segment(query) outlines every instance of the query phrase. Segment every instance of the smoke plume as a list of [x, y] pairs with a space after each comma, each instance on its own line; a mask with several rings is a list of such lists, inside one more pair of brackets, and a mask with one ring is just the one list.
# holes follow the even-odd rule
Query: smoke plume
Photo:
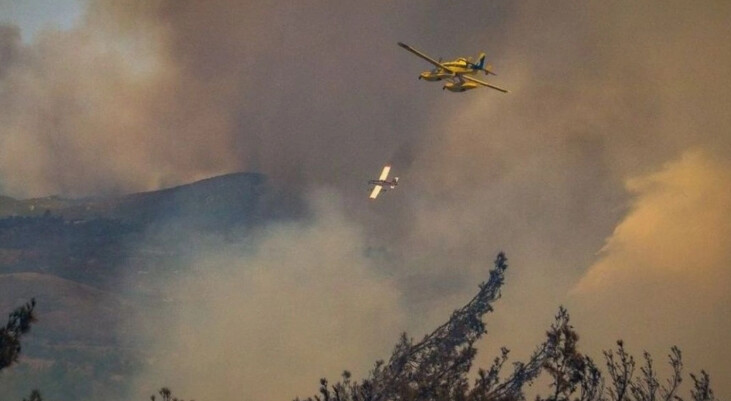
[[310, 197], [314, 220], [297, 223], [283, 223], [269, 227], [243, 242], [207, 247], [206, 251], [197, 253], [187, 265], [179, 266], [180, 278], [165, 284], [162, 293], [171, 305], [149, 314], [143, 325], [146, 337], [151, 339], [148, 369], [140, 373], [136, 387], [139, 399], [164, 383], [189, 398], [202, 399], [289, 399], [312, 392], [320, 377], [338, 377], [344, 368], [349, 368], [358, 376], [365, 375], [373, 362], [390, 352], [390, 339], [396, 339], [406, 320], [399, 290], [387, 275], [378, 273], [373, 261], [366, 257], [363, 235], [348, 219], [336, 194], [327, 190], [319, 190]]
[[[728, 377], [728, 364], [717, 358], [727, 346], [719, 337], [728, 315], [716, 285], [727, 280], [728, 255], [712, 232], [728, 239], [726, 191], [731, 151], [731, 77], [728, 73], [731, 5], [727, 2], [520, 3], [468, 1], [457, 6], [436, 1], [364, 3], [137, 1], [90, 1], [84, 18], [71, 30], [45, 32], [23, 45], [14, 26], [0, 28], [0, 188], [11, 197], [112, 194], [159, 188], [225, 172], [256, 169], [277, 184], [305, 195], [326, 185], [340, 203], [333, 212], [319, 210], [310, 226], [277, 226], [261, 236], [248, 254], [229, 248], [203, 253], [186, 267], [212, 266], [174, 284], [173, 289], [210, 294], [200, 305], [175, 304], [174, 336], [167, 346], [211, 366], [219, 356], [252, 397], [263, 395], [269, 385], [265, 369], [284, 369], [304, 382], [340, 367], [369, 364], [376, 353], [383, 358], [399, 329], [419, 335], [440, 322], [475, 289], [498, 249], [506, 251], [511, 261], [505, 293], [494, 316], [481, 364], [487, 365], [500, 344], [530, 353], [560, 303], [569, 303], [579, 329], [595, 327], [586, 351], [596, 357], [625, 331], [638, 340], [652, 342], [657, 329], [639, 322], [650, 309], [658, 322], [688, 318], [693, 308], [623, 308], [623, 321], [615, 323], [614, 293], [632, 290], [634, 304], [656, 305], [685, 276], [691, 304], [705, 311], [693, 316], [694, 333], [672, 325], [661, 327], [698, 363]], [[460, 94], [442, 92], [440, 84], [417, 81], [418, 73], [432, 66], [395, 46], [399, 40], [444, 59], [485, 52], [498, 75], [484, 78], [510, 89], [509, 95], [483, 89]], [[200, 382], [200, 397], [234, 397], [218, 389], [224, 379], [180, 362], [180, 383]], [[390, 162], [401, 180], [398, 188], [367, 204], [365, 183]], [[341, 325], [333, 331], [354, 342], [336, 344], [338, 359], [326, 354], [308, 354], [331, 340], [326, 324]], [[344, 285], [334, 268], [353, 274], [350, 290], [329, 298], [309, 298], [309, 294]], [[274, 321], [284, 326], [276, 340], [266, 336]], [[299, 383], [276, 396], [301, 395]], [[719, 396], [731, 393], [729, 384], [716, 382]], [[227, 301], [240, 306], [240, 315], [227, 314]], [[293, 254], [267, 251], [271, 247], [302, 253], [303, 262]], [[305, 366], [323, 366], [325, 372], [301, 373]], [[360, 306], [360, 298], [378, 298], [377, 304]], [[197, 325], [198, 313], [206, 316], [207, 330]], [[386, 334], [368, 331], [379, 324], [389, 328]], [[294, 337], [291, 349], [275, 342]], [[312, 330], [303, 335], [287, 321]], [[254, 369], [262, 360], [272, 360], [268, 368]], [[318, 320], [323, 315], [339, 316], [328, 323]], [[306, 308], [289, 315], [293, 304]], [[247, 340], [230, 345], [239, 335]], [[646, 282], [651, 290], [637, 291]]]

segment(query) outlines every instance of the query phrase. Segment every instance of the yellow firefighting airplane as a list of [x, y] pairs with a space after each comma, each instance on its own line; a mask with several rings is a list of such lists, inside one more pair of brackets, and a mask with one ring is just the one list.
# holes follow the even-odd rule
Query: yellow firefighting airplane
[[388, 190], [383, 187], [390, 187], [390, 189], [394, 189], [398, 184], [399, 177], [395, 177], [390, 181], [386, 180], [390, 171], [391, 167], [390, 165], [386, 165], [383, 169], [381, 174], [378, 180], [369, 180], [368, 185], [375, 185], [370, 195], [370, 199], [376, 199], [381, 190], [386, 191]]
[[425, 71], [420, 74], [419, 79], [423, 79], [429, 81], [435, 81], [448, 80], [442, 88], [454, 92], [462, 92], [476, 88], [480, 85], [506, 93], [509, 91], [499, 87], [477, 79], [470, 75], [482, 70], [486, 75], [490, 74], [497, 75], [491, 71], [491, 65], [485, 65], [485, 53], [481, 53], [477, 63], [473, 63], [471, 58], [459, 58], [455, 60], [444, 62], [435, 60], [425, 54], [402, 42], [398, 42], [398, 45], [412, 53], [434, 65], [436, 68], [430, 71]]

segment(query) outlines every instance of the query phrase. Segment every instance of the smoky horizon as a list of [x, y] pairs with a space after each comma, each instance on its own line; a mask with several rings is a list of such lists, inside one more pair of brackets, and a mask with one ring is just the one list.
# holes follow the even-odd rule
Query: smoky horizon
[[[488, 319], [488, 335], [478, 345], [477, 367], [487, 367], [505, 344], [519, 361], [533, 351], [561, 305], [566, 306], [581, 337], [580, 349], [597, 359], [621, 337], [636, 356], [647, 348], [660, 366], [673, 344], [685, 351], [686, 371], [710, 371], [719, 399], [730, 394], [731, 352], [724, 335], [731, 327], [731, 249], [731, 114], [729, 24], [731, 5], [724, 2], [515, 3], [471, 0], [457, 5], [428, 0], [365, 3], [311, 2], [75, 1], [73, 8], [41, 1], [25, 15], [13, 0], [0, 0], [0, 33], [0, 194], [15, 199], [102, 199], [97, 217], [146, 222], [113, 238], [115, 288], [102, 296], [135, 301], [141, 288], [161, 301], [117, 321], [113, 336], [135, 335], [135, 354], [154, 361], [125, 379], [128, 400], [147, 396], [162, 384], [194, 399], [265, 399], [311, 395], [320, 376], [336, 378], [344, 368], [365, 376], [375, 360], [386, 358], [403, 330], [418, 339], [445, 320], [474, 293], [500, 250], [510, 257], [503, 296]], [[439, 61], [486, 54], [485, 62], [496, 75], [474, 75], [510, 93], [482, 87], [457, 94], [419, 76], [435, 67], [398, 45], [403, 42]], [[369, 184], [387, 164], [399, 184], [371, 201]], [[92, 299], [109, 288], [85, 283], [81, 272], [77, 283], [66, 283], [71, 299]], [[211, 184], [169, 201], [157, 192], [207, 179]], [[249, 187], [214, 178], [233, 173], [259, 174], [266, 183]], [[20, 253], [6, 244], [2, 260], [40, 266], [32, 252]], [[110, 267], [90, 257], [64, 266], [64, 274], [80, 266], [94, 273]], [[215, 230], [248, 214], [259, 218], [248, 230]], [[138, 195], [163, 200], [161, 208], [124, 201]], [[277, 377], [290, 377], [291, 384], [273, 391]], [[1, 278], [27, 270], [0, 269]], [[69, 278], [49, 269], [47, 279]], [[191, 218], [211, 211], [212, 221]]]

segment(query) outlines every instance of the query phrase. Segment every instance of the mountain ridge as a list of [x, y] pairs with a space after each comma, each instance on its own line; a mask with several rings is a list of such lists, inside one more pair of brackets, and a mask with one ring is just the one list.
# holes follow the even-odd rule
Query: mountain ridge
[[17, 200], [5, 197], [0, 207], [11, 211], [11, 215], [0, 216], [0, 273], [35, 272], [54, 275], [107, 290], [112, 288], [131, 258], [144, 265], [158, 265], [159, 261], [151, 257], [139, 256], [147, 250], [149, 255], [180, 252], [180, 245], [202, 232], [226, 235], [234, 231], [244, 231], [275, 218], [288, 217], [277, 205], [279, 194], [268, 185], [266, 176], [258, 173], [232, 173], [156, 191], [134, 193], [117, 197], [69, 199], [52, 197]]
[[0, 401], [7, 395], [19, 400], [28, 390], [14, 386], [18, 383], [32, 381], [50, 391], [63, 388], [58, 383], [68, 383], [73, 392], [54, 393], [54, 399], [61, 401], [98, 399], [91, 394], [98, 388], [123, 390], [124, 379], [145, 363], [144, 356], [136, 354], [134, 342], [139, 340], [133, 331], [138, 317], [145, 308], [156, 307], [166, 303], [159, 291], [166, 281], [174, 277], [180, 263], [184, 262], [201, 237], [227, 240], [245, 238], [248, 232], [271, 221], [299, 218], [297, 205], [304, 205], [296, 193], [274, 186], [264, 174], [241, 172], [227, 174], [155, 191], [131, 193], [119, 196], [70, 199], [53, 196], [20, 200], [0, 195], [0, 313], [6, 313], [33, 297], [37, 300], [38, 320], [24, 346], [22, 362], [10, 372], [0, 376]]
[[23, 216], [40, 216], [48, 212], [59, 214], [68, 219], [89, 217], [104, 212], [115, 212], [115, 208], [124, 207], [128, 208], [139, 207], [141, 203], [156, 198], [177, 196], [181, 193], [192, 193], [215, 190], [219, 193], [225, 185], [233, 187], [240, 185], [247, 187], [259, 186], [267, 182], [267, 178], [264, 174], [252, 172], [235, 172], [207, 178], [193, 182], [156, 190], [136, 192], [115, 196], [68, 198], [57, 195], [36, 198], [18, 199], [0, 194], [0, 218]]

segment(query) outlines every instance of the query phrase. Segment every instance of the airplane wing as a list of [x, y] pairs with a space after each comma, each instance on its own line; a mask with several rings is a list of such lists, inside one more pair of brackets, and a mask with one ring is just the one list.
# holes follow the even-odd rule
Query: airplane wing
[[466, 75], [461, 75], [461, 79], [462, 78], [466, 80], [471, 81], [484, 86], [500, 91], [504, 93], [508, 93], [509, 91], [505, 89], [499, 87], [488, 83]]
[[447, 71], [452, 72], [452, 70], [447, 67], [439, 62], [422, 53], [410, 46], [401, 42], [397, 42], [399, 46], [411, 52], [421, 58], [427, 61], [437, 67], [443, 69]]
[[382, 189], [383, 187], [380, 185], [375, 185], [370, 195], [370, 199], [376, 199], [376, 198]]
[[379, 178], [380, 181], [385, 181], [390, 171], [391, 167], [390, 165], [385, 165], [387, 166], [384, 166], [383, 170]]

